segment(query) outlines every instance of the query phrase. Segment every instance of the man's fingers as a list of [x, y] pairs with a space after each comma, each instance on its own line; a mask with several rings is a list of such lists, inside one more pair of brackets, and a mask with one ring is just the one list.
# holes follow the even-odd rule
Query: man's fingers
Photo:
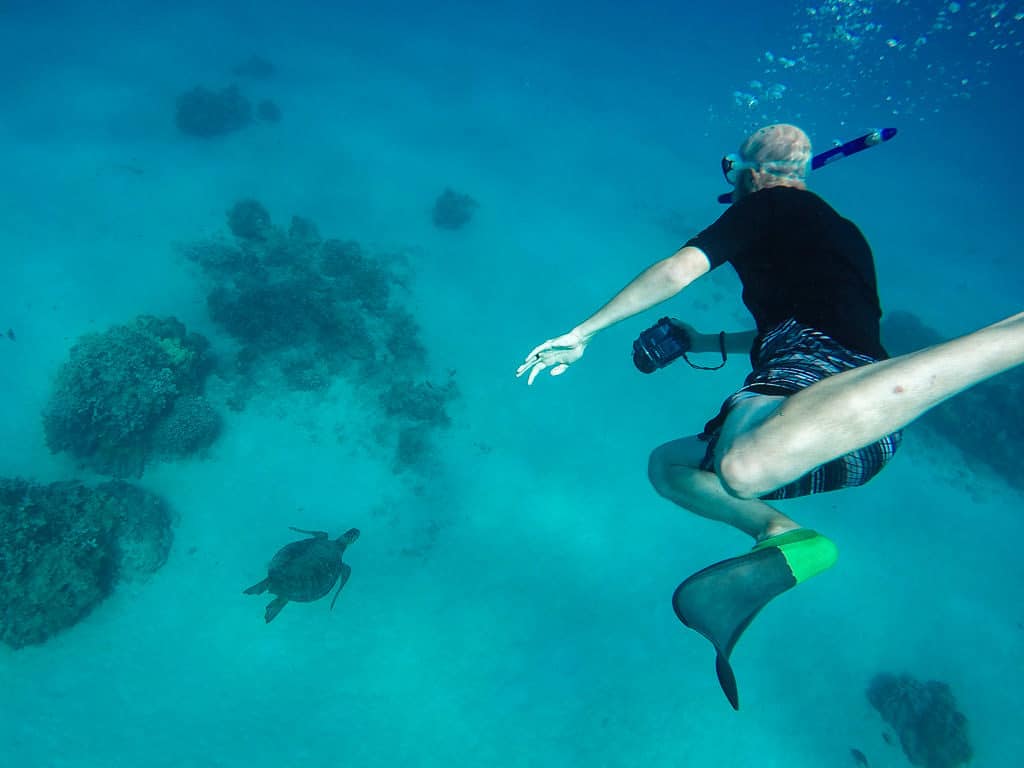
[[515, 376], [520, 377], [525, 373], [533, 366], [540, 362], [541, 354], [548, 348], [549, 342], [545, 342], [534, 349], [527, 355], [524, 361], [518, 368]]
[[[544, 370], [550, 368], [553, 376], [561, 375], [568, 367], [568, 363], [559, 363], [552, 365], [551, 358], [563, 356], [558, 354], [572, 349], [580, 344], [579, 340], [572, 334], [567, 334], [556, 339], [550, 339], [534, 348], [516, 370], [516, 376], [520, 377], [528, 372], [528, 385], [532, 385], [538, 375]], [[544, 362], [545, 358], [549, 362]]]
[[[550, 366], [540, 362], [536, 362], [529, 371], [528, 385], [532, 385], [539, 374]], [[557, 376], [565, 372], [570, 367], [566, 364], [558, 364], [550, 369], [550, 375]]]
[[544, 363], [538, 362], [533, 366], [530, 372], [528, 379], [528, 386], [533, 385], [535, 378], [547, 367]]
[[536, 347], [527, 355], [527, 362], [539, 358], [541, 353], [548, 350], [552, 345], [552, 340], [549, 339]]
[[543, 367], [544, 364], [541, 363], [539, 358], [527, 358], [527, 360], [516, 369], [516, 377], [520, 377], [535, 366], [540, 365]]
[[567, 334], [556, 338], [547, 340], [533, 349], [527, 357], [527, 361], [540, 357], [544, 352], [555, 351], [562, 351], [570, 349], [579, 344], [579, 340], [572, 334]]

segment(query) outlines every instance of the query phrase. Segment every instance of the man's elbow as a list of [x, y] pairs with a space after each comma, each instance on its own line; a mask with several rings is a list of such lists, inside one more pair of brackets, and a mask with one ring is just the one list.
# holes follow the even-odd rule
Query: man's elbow
[[702, 250], [692, 246], [685, 246], [663, 262], [663, 275], [667, 284], [676, 291], [681, 290], [698, 278], [710, 270], [710, 262]]

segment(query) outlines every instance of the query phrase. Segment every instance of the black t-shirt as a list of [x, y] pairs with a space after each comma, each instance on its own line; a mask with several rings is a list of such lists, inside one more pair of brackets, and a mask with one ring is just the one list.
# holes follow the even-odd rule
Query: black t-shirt
[[749, 195], [734, 203], [719, 219], [685, 244], [704, 251], [713, 269], [728, 261], [736, 270], [743, 285], [743, 301], [753, 315], [760, 335], [789, 317], [823, 332], [849, 348], [879, 358], [888, 357], [880, 341], [880, 308], [873, 257], [869, 245], [856, 225], [841, 216], [822, 199], [809, 191], [787, 187], [770, 187]]

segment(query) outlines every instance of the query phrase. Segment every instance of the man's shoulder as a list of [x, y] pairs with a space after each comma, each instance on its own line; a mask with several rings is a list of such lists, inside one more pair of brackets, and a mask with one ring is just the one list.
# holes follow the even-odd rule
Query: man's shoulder
[[805, 187], [798, 187], [779, 185], [763, 189], [749, 196], [749, 200], [755, 200], [760, 197], [764, 200], [786, 201], [791, 204], [812, 205], [829, 205], [822, 197], [815, 192]]
[[820, 219], [845, 219], [828, 201], [815, 192], [805, 188], [779, 186], [765, 189], [749, 197], [753, 200], [764, 194], [763, 203], [766, 208], [770, 208], [776, 213], [788, 213], [799, 216], [816, 217]]

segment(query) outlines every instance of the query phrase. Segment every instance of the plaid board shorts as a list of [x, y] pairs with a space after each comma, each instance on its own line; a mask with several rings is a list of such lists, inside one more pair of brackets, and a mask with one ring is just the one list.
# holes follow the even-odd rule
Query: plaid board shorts
[[[740, 389], [725, 401], [718, 415], [707, 423], [699, 438], [709, 443], [700, 469], [714, 472], [716, 446], [727, 415], [736, 404], [756, 395], [788, 396], [834, 374], [874, 362], [876, 358], [849, 350], [825, 334], [791, 319], [775, 327], [764, 336], [757, 351], [754, 368]], [[779, 500], [863, 485], [875, 476], [891, 459], [902, 442], [902, 431], [896, 431], [875, 442], [819, 466], [788, 484], [760, 497], [765, 500]]]

